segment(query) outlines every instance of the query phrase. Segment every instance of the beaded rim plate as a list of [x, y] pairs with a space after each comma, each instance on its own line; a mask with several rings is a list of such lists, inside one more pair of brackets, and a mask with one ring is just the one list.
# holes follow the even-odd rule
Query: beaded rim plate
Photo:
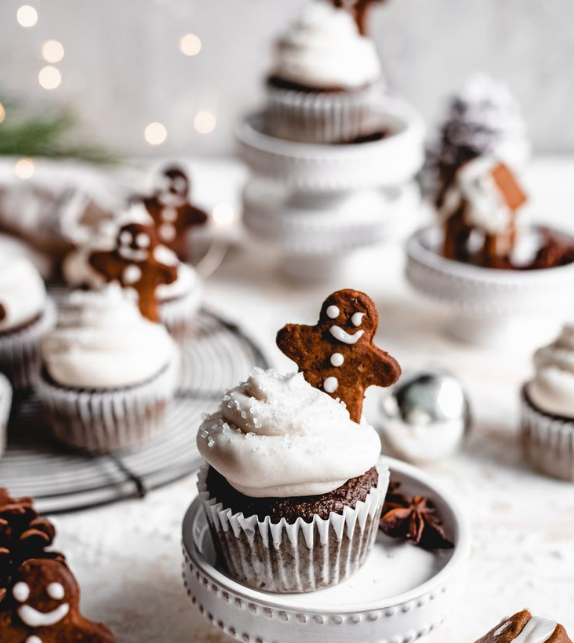
[[429, 554], [407, 543], [395, 543], [381, 534], [368, 561], [355, 576], [335, 587], [306, 594], [274, 594], [252, 589], [232, 580], [216, 568], [212, 541], [204, 512], [197, 498], [187, 512], [183, 525], [183, 579], [189, 598], [214, 625], [236, 640], [259, 643], [286, 643], [312, 640], [318, 643], [332, 643], [333, 637], [351, 643], [410, 643], [428, 634], [439, 626], [454, 608], [464, 589], [471, 546], [470, 527], [464, 514], [450, 495], [426, 473], [395, 459], [382, 458], [390, 466], [392, 478], [401, 482], [406, 493], [426, 495], [434, 501], [455, 544], [455, 549], [448, 553]]
[[71, 450], [55, 442], [51, 437], [43, 417], [41, 404], [35, 397], [24, 399], [13, 407], [7, 452], [0, 461], [0, 485], [8, 487], [14, 497], [33, 496], [40, 513], [58, 513], [84, 509], [133, 497], [143, 497], [148, 491], [174, 482], [195, 472], [201, 460], [195, 445], [195, 434], [203, 413], [209, 411], [225, 390], [245, 378], [254, 366], [269, 367], [268, 362], [261, 350], [239, 327], [216, 314], [203, 309], [197, 314], [196, 337], [182, 353], [182, 374], [179, 390], [168, 414], [168, 429], [159, 438], [140, 448], [122, 451], [109, 455], [91, 455]]

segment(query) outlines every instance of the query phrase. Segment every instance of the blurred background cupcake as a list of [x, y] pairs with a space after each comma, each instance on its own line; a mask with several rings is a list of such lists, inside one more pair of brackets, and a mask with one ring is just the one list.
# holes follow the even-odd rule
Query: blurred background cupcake
[[30, 261], [23, 257], [4, 256], [0, 262], [0, 371], [6, 375], [15, 389], [29, 389], [39, 370], [40, 360], [40, 343], [42, 336], [51, 329], [55, 322], [55, 307], [47, 295], [44, 283], [38, 271]]
[[567, 324], [553, 343], [537, 350], [534, 356], [535, 376], [522, 389], [522, 439], [525, 455], [533, 467], [546, 475], [574, 482], [574, 324]]
[[165, 411], [177, 387], [178, 367], [175, 345], [163, 327], [142, 317], [137, 307], [117, 285], [111, 285], [99, 292], [76, 291], [63, 304], [57, 328], [45, 337], [42, 343], [43, 372], [38, 387], [38, 392], [48, 411], [53, 432], [58, 439], [74, 447], [95, 451], [107, 451], [140, 445], [165, 429]]
[[267, 133], [279, 138], [310, 143], [349, 143], [358, 138], [372, 135], [377, 129], [372, 107], [381, 100], [383, 89], [382, 69], [374, 42], [360, 33], [359, 27], [350, 11], [337, 7], [327, 0], [311, 0], [303, 9], [299, 17], [276, 43], [272, 70], [267, 82]]
[[388, 485], [388, 468], [378, 465], [381, 447], [377, 432], [370, 425], [353, 423], [345, 405], [307, 383], [302, 373], [281, 375], [273, 370], [255, 369], [246, 382], [231, 390], [222, 399], [219, 411], [206, 418], [198, 432], [198, 448], [208, 464], [200, 473], [199, 489], [223, 565], [232, 577], [253, 587], [278, 592], [305, 592], [337, 584], [350, 576], [362, 566], [371, 550], [377, 534], [378, 522]]

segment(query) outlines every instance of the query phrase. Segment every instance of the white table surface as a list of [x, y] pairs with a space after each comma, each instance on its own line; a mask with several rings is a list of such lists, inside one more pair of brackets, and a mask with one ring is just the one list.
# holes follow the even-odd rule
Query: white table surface
[[[279, 368], [289, 369], [289, 363], [274, 346], [275, 331], [287, 322], [314, 323], [324, 297], [337, 288], [350, 287], [366, 291], [376, 300], [381, 316], [378, 344], [408, 366], [433, 362], [449, 366], [464, 380], [471, 394], [476, 418], [476, 427], [462, 454], [427, 469], [452, 488], [466, 506], [475, 533], [469, 587], [459, 606], [437, 636], [444, 643], [472, 643], [505, 616], [527, 606], [537, 613], [562, 622], [574, 634], [574, 486], [536, 476], [525, 467], [517, 442], [518, 388], [530, 372], [530, 351], [495, 352], [452, 343], [441, 334], [446, 312], [413, 294], [404, 280], [402, 244], [398, 242], [367, 251], [358, 256], [344, 281], [305, 287], [283, 281], [273, 268], [273, 256], [246, 245], [234, 251], [207, 284], [207, 304], [240, 322], [260, 343]], [[119, 643], [216, 643], [225, 637], [210, 626], [190, 603], [183, 590], [180, 575], [180, 526], [184, 512], [195, 495], [195, 480], [191, 478], [138, 500], [56, 518], [59, 531], [57, 546], [67, 554], [82, 586], [84, 611], [89, 617], [107, 622], [117, 635]], [[574, 159], [546, 159], [535, 163], [528, 174], [537, 216], [574, 228]], [[237, 184], [243, 174], [231, 165], [212, 161], [193, 164], [198, 195], [207, 204], [237, 200]]]

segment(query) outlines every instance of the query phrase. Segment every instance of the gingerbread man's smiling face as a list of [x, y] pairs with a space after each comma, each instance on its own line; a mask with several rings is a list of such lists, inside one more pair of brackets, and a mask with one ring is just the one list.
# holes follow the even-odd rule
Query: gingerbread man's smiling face
[[335, 341], [343, 345], [352, 346], [365, 341], [371, 341], [378, 325], [378, 314], [370, 299], [345, 290], [334, 292], [324, 303], [320, 315], [319, 324]]
[[12, 589], [12, 595], [15, 605], [16, 612], [23, 625], [31, 629], [55, 626], [65, 619], [70, 613], [78, 609], [79, 591], [76, 583], [72, 575], [64, 563], [54, 560], [32, 560], [25, 563], [20, 569]]
[[119, 231], [117, 237], [117, 247], [119, 256], [123, 259], [130, 262], [141, 263], [147, 261], [149, 255], [157, 244], [157, 239], [153, 227], [138, 223], [131, 223], [122, 227]]

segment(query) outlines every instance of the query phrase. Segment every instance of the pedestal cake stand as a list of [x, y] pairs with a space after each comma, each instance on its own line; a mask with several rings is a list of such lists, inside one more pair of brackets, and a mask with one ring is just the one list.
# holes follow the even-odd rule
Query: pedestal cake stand
[[319, 643], [411, 643], [427, 635], [441, 625], [461, 597], [465, 586], [471, 545], [470, 528], [463, 513], [452, 498], [425, 473], [407, 464], [389, 458], [383, 460], [390, 466], [393, 479], [401, 482], [406, 493], [426, 495], [434, 501], [443, 519], [447, 532], [455, 544], [455, 548], [448, 552], [430, 553], [406, 543], [391, 540], [381, 534], [369, 559], [357, 574], [338, 586], [306, 594], [274, 594], [251, 589], [228, 578], [217, 566], [213, 544], [204, 512], [197, 498], [190, 508], [183, 522], [183, 577], [188, 596], [210, 622], [233, 638], [246, 643], [293, 643], [303, 641]]
[[[442, 241], [442, 231], [435, 227], [427, 227], [416, 232], [408, 241], [406, 274], [409, 281], [420, 293], [447, 305], [453, 313], [446, 330], [448, 334], [457, 339], [478, 345], [500, 347], [518, 345], [525, 349], [531, 346], [539, 345], [554, 334], [561, 322], [561, 317], [573, 311], [572, 299], [568, 294], [574, 291], [574, 264], [541, 270], [501, 270], [479, 267], [447, 259], [441, 256], [439, 251]], [[539, 228], [533, 227], [527, 237], [539, 234]], [[551, 231], [559, 236], [566, 237], [561, 231]]]
[[281, 268], [292, 276], [307, 279], [322, 279], [331, 275], [351, 252], [387, 238], [417, 211], [420, 203], [419, 191], [412, 180], [423, 164], [424, 127], [419, 116], [402, 102], [390, 99], [378, 111], [380, 129], [387, 134], [378, 140], [344, 145], [316, 145], [278, 139], [265, 133], [264, 114], [258, 113], [247, 117], [239, 126], [237, 134], [240, 155], [253, 173], [244, 191], [244, 222], [247, 229], [259, 240], [275, 246], [282, 255]]

